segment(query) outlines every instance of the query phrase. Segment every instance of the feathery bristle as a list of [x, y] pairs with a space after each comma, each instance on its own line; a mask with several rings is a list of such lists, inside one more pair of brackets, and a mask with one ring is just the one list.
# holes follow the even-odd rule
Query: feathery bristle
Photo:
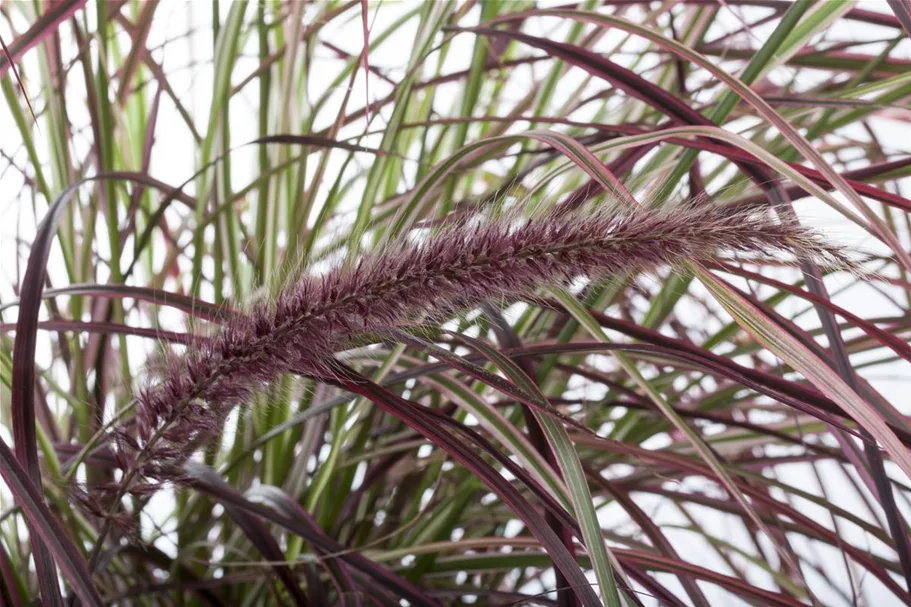
[[558, 207], [528, 220], [464, 220], [419, 243], [402, 239], [351, 267], [340, 267], [321, 276], [308, 276], [282, 291], [273, 302], [258, 302], [244, 315], [234, 316], [216, 338], [189, 345], [184, 358], [171, 358], [156, 383], [138, 393], [136, 441], [117, 440], [118, 450], [151, 452], [145, 457], [123, 458], [149, 468], [140, 475], [151, 477], [167, 463], [180, 463], [218, 432], [232, 408], [285, 372], [320, 376], [328, 368], [334, 353], [360, 333], [471, 308], [484, 301], [519, 297], [543, 286], [554, 286], [582, 276], [593, 279], [621, 272], [651, 270], [688, 261], [709, 261], [725, 256], [757, 258], [805, 258], [830, 267], [852, 265], [841, 251], [795, 222], [774, 220], [767, 211], [706, 205], [665, 211], [600, 214], [562, 213]]

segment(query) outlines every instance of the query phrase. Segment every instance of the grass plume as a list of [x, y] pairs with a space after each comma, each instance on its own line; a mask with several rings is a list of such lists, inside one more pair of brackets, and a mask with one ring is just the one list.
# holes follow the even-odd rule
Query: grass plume
[[839, 249], [796, 223], [775, 220], [765, 211], [704, 204], [663, 211], [564, 213], [559, 206], [529, 219], [465, 219], [421, 241], [402, 239], [350, 266], [341, 266], [323, 275], [310, 275], [284, 289], [273, 301], [256, 303], [247, 313], [235, 316], [216, 337], [191, 344], [183, 357], [172, 356], [155, 382], [138, 392], [135, 439], [124, 429], [118, 431], [121, 460], [139, 467], [138, 474], [153, 478], [185, 459], [217, 433], [231, 409], [286, 372], [320, 377], [326, 374], [333, 355], [361, 333], [431, 317], [438, 318], [492, 300], [511, 299], [532, 293], [536, 288], [564, 284], [580, 276], [592, 279], [622, 272], [650, 271], [661, 267], [733, 256], [740, 258], [808, 258], [827, 266], [851, 264]]

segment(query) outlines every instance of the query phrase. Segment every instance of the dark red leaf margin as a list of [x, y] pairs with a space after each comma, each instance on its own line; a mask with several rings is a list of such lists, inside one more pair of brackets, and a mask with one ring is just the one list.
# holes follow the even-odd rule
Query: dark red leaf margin
[[887, 0], [893, 12], [901, 24], [907, 35], [911, 38], [911, 0]]
[[20, 301], [14, 342], [11, 409], [15, 449], [15, 455], [4, 441], [0, 440], [0, 473], [26, 516], [44, 605], [62, 605], [54, 559], [80, 599], [87, 605], [102, 605], [83, 557], [45, 504], [40, 488], [41, 480], [37, 446], [34, 405], [36, 376], [34, 361], [37, 339], [39, 310], [46, 277], [47, 262], [58, 223], [67, 205], [74, 198], [78, 185], [68, 187], [52, 204], [46, 216], [39, 225], [32, 245], [24, 278], [20, 287]]
[[14, 67], [13, 62], [17, 61], [29, 50], [38, 44], [46, 37], [55, 31], [58, 25], [68, 18], [85, 5], [87, 0], [67, 0], [51, 4], [46, 12], [23, 34], [11, 43], [8, 52], [0, 57], [0, 77], [2, 77], [10, 67]]

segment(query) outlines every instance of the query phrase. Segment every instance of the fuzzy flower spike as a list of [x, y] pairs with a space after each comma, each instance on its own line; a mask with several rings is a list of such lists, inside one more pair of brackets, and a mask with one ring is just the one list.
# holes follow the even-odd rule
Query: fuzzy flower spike
[[402, 239], [350, 266], [341, 266], [323, 275], [310, 275], [284, 289], [272, 303], [260, 303], [230, 321], [216, 337], [190, 344], [182, 357], [175, 356], [152, 384], [138, 392], [135, 429], [122, 428], [116, 441], [119, 460], [132, 468], [131, 478], [161, 479], [163, 471], [183, 462], [219, 430], [231, 409], [285, 373], [324, 375], [334, 354], [360, 333], [413, 322], [418, 318], [440, 318], [488, 300], [512, 299], [531, 294], [536, 288], [563, 284], [580, 277], [594, 279], [622, 272], [651, 271], [661, 267], [731, 257], [752, 260], [807, 258], [827, 267], [851, 265], [840, 250], [797, 223], [774, 219], [768, 211], [707, 205], [661, 211], [566, 213], [557, 207], [531, 218], [467, 219], [421, 241]]

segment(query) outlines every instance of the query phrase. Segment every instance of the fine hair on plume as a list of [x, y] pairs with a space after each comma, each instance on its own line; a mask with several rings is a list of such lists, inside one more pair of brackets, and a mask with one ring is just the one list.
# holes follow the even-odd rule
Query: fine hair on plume
[[115, 496], [149, 494], [163, 482], [178, 482], [180, 466], [219, 433], [231, 411], [285, 373], [331, 380], [335, 353], [353, 344], [358, 336], [418, 322], [440, 321], [483, 304], [532, 297], [537, 288], [563, 286], [578, 278], [594, 280], [619, 273], [646, 272], [691, 262], [734, 260], [753, 262], [808, 260], [827, 268], [854, 268], [844, 251], [793, 220], [776, 218], [768, 208], [744, 208], [714, 204], [687, 204], [665, 210], [575, 209], [568, 212], [559, 205], [537, 210], [528, 217], [518, 207], [493, 215], [467, 214], [440, 226], [390, 240], [381, 249], [319, 274], [304, 274], [290, 281], [271, 298], [260, 298], [241, 312], [229, 314], [220, 331], [210, 337], [191, 341], [182, 355], [172, 353], [159, 358], [145, 385], [135, 393], [135, 423], [112, 428], [110, 446], [123, 473]]

